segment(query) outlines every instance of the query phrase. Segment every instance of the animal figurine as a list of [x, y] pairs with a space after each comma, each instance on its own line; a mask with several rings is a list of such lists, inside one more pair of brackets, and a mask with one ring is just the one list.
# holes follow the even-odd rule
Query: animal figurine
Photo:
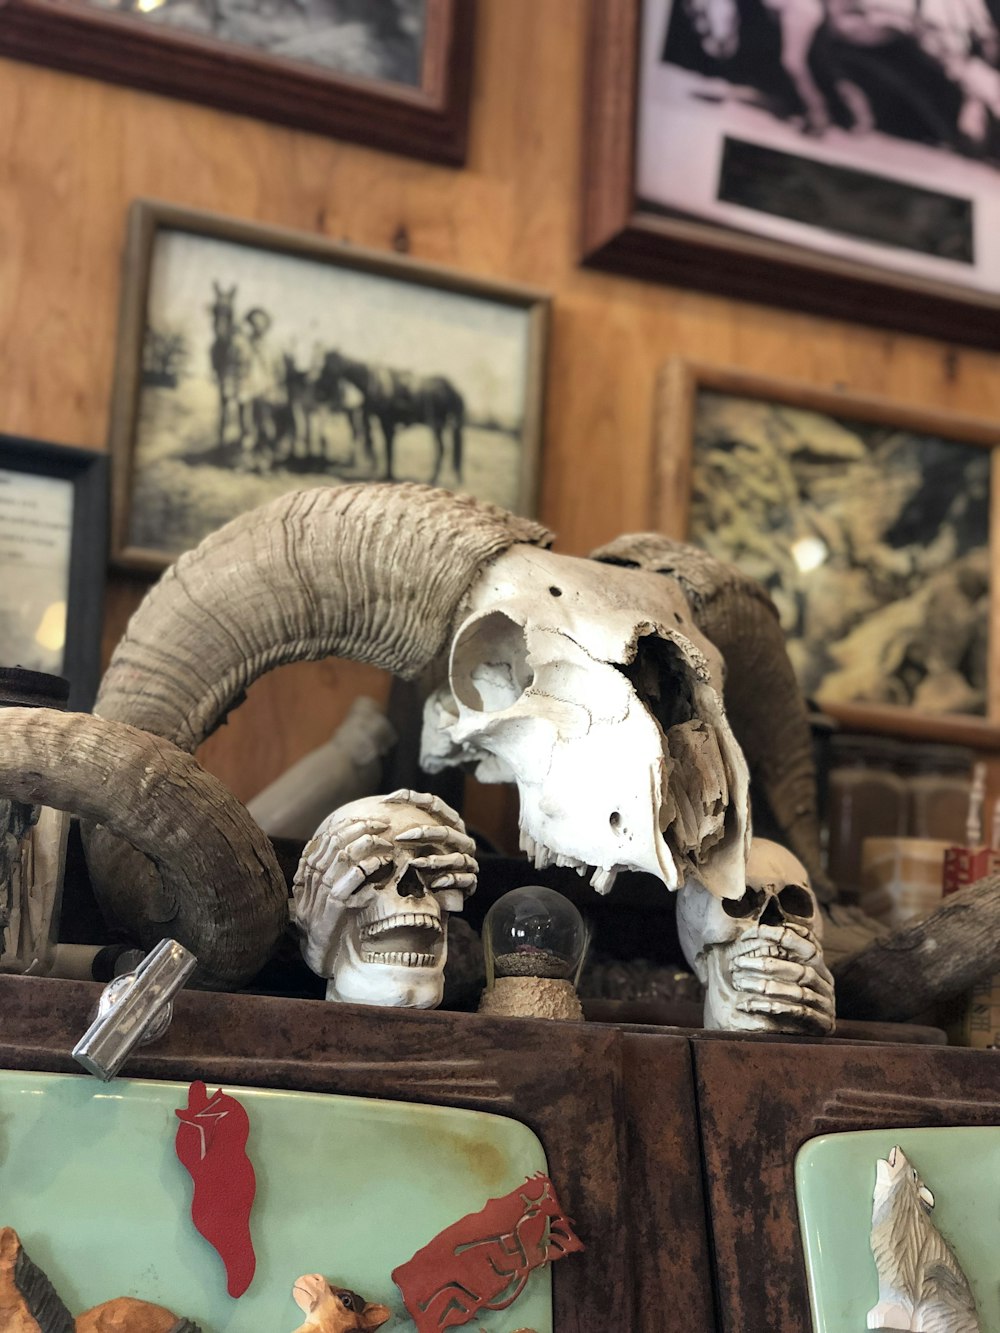
[[367, 1302], [356, 1292], [332, 1284], [324, 1277], [318, 1274], [299, 1276], [294, 1285], [292, 1295], [299, 1307], [308, 1318], [293, 1333], [349, 1333], [353, 1330], [376, 1330], [391, 1318], [393, 1312], [384, 1305]]
[[878, 1274], [879, 1301], [867, 1314], [867, 1329], [920, 1330], [939, 1330], [943, 1333], [982, 1333], [971, 1288], [952, 1250], [930, 1220], [935, 1198], [898, 1145], [892, 1148], [886, 1159], [877, 1160], [871, 1232], [871, 1247]]
[[132, 1298], [119, 1298], [95, 1307], [74, 1319], [44, 1272], [29, 1258], [14, 1228], [4, 1227], [0, 1229], [0, 1328], [5, 1333], [201, 1333], [197, 1326], [160, 1306]]

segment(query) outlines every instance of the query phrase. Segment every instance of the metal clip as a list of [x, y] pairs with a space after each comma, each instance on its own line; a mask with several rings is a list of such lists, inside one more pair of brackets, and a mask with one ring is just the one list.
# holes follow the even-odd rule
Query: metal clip
[[155, 1040], [166, 1031], [172, 1016], [172, 998], [183, 986], [197, 966], [196, 957], [177, 941], [164, 939], [138, 964], [134, 971], [117, 977], [105, 987], [98, 1004], [96, 1017], [72, 1051], [73, 1056], [87, 1071], [103, 1081], [111, 1081], [136, 1046]]

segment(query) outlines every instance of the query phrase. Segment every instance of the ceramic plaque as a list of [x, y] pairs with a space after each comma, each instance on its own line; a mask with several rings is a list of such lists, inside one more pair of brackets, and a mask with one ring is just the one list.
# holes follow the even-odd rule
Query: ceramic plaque
[[[303, 1319], [291, 1296], [292, 1283], [302, 1274], [322, 1273], [393, 1309], [385, 1333], [413, 1328], [390, 1274], [448, 1226], [548, 1168], [541, 1143], [527, 1127], [509, 1118], [466, 1110], [360, 1098], [225, 1086], [248, 1111], [250, 1130], [247, 1151], [256, 1174], [257, 1190], [251, 1221], [257, 1269], [249, 1288], [237, 1301], [228, 1296], [222, 1262], [191, 1224], [191, 1180], [175, 1154], [176, 1109], [188, 1104], [187, 1084], [123, 1079], [104, 1085], [86, 1077], [0, 1071], [0, 1224], [16, 1228], [30, 1257], [45, 1271], [74, 1315], [116, 1296], [133, 1296], [162, 1305], [200, 1325], [205, 1333], [290, 1333]], [[511, 1309], [478, 1313], [469, 1329], [500, 1333], [526, 1328], [553, 1333], [550, 1273], [548, 1267], [533, 1272]]]
[[[1000, 1126], [877, 1130], [830, 1135], [810, 1140], [798, 1153], [795, 1166], [796, 1192], [807, 1269], [814, 1333], [860, 1333], [868, 1327], [929, 1328], [1000, 1333], [1000, 1284], [997, 1280], [996, 1252], [1000, 1241]], [[897, 1251], [915, 1227], [920, 1232], [909, 1252], [915, 1257], [923, 1300], [953, 1303], [943, 1323], [925, 1323], [908, 1309], [908, 1292], [895, 1292], [893, 1274], [907, 1269], [886, 1252], [886, 1240]], [[876, 1196], [877, 1227], [883, 1254], [879, 1268], [873, 1256], [873, 1200]]]

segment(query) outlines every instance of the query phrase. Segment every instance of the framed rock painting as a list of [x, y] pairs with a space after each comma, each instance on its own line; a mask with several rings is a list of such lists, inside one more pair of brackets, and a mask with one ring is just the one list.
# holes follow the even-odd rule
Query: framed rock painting
[[385, 149], [453, 164], [464, 161], [471, 75], [474, 0], [5, 0], [0, 28], [0, 54], [103, 79]]
[[590, 0], [583, 210], [583, 258], [587, 264], [743, 298], [989, 346], [1000, 346], [1000, 231], [996, 224], [1000, 175], [1000, 29], [995, 6], [822, 6], [807, 0]]
[[1000, 688], [995, 645], [993, 513], [997, 502], [995, 466], [1000, 427], [996, 423], [675, 360], [660, 373], [656, 422], [655, 525], [670, 535], [689, 539], [762, 582], [777, 606], [800, 686], [830, 714], [851, 727], [995, 748], [1000, 734]]
[[111, 432], [113, 467], [113, 559], [130, 568], [157, 570], [230, 518], [290, 490], [345, 481], [411, 481], [441, 485], [531, 516], [536, 498], [548, 298], [536, 290], [468, 277], [442, 268], [300, 234], [140, 200], [132, 208], [126, 259]]

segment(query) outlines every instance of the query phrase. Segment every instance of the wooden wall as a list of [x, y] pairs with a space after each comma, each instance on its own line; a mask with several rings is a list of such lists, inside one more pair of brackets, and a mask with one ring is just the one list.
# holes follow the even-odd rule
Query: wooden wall
[[[554, 295], [542, 464], [541, 518], [559, 533], [559, 549], [579, 554], [621, 532], [649, 526], [653, 389], [656, 370], [672, 354], [900, 398], [908, 402], [1000, 417], [1000, 361], [992, 354], [585, 271], [576, 266], [584, 48], [584, 0], [480, 0], [470, 150], [465, 170], [444, 169], [188, 104], [0, 60], [0, 431], [99, 449], [106, 441], [124, 220], [130, 199], [147, 196], [408, 253], [474, 274], [535, 284]], [[254, 686], [247, 703], [204, 749], [206, 764], [245, 799], [325, 737], [359, 687], [383, 695], [388, 683], [376, 672], [337, 662], [286, 668]], [[111, 577], [105, 641], [112, 646], [144, 589], [143, 580]]]

